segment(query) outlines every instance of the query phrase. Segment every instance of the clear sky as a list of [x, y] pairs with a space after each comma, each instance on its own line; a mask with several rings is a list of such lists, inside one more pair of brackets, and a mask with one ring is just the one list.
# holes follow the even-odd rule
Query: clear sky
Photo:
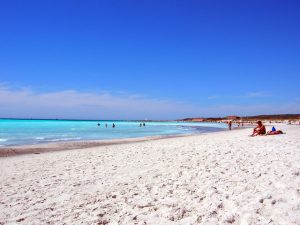
[[172, 119], [188, 117], [265, 114], [276, 113], [300, 113], [300, 0], [295, 0], [229, 0], [167, 1], [145, 0], [128, 1], [102, 0], [69, 0], [38, 0], [34, 1], [0, 0], [0, 117], [76, 118], [105, 119]]

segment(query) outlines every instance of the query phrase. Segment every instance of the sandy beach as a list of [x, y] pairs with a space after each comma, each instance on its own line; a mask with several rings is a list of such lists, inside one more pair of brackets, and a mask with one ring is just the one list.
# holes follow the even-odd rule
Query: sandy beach
[[278, 128], [283, 130], [287, 134], [274, 136], [249, 137], [251, 129], [242, 129], [191, 136], [132, 143], [115, 144], [68, 151], [61, 151], [22, 155], [0, 158], [0, 224], [141, 224], [161, 225], [172, 224], [232, 224], [251, 225], [270, 224], [274, 225], [285, 224], [300, 225], [300, 126], [279, 124]]

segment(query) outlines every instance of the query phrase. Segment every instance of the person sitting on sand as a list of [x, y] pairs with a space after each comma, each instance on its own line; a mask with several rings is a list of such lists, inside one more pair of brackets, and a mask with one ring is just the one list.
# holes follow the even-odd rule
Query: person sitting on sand
[[266, 129], [264, 125], [263, 125], [261, 121], [259, 121], [257, 122], [258, 126], [257, 127], [253, 129], [253, 132], [251, 136], [264, 135], [266, 134]]

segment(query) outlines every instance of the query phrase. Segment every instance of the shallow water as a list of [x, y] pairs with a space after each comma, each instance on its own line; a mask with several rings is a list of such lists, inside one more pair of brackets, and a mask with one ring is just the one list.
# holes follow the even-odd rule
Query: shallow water
[[[126, 121], [90, 121], [68, 120], [24, 120], [0, 119], [0, 147], [5, 146], [31, 144], [65, 141], [88, 140], [104, 140], [124, 138], [143, 137], [152, 136], [171, 135], [188, 134], [209, 132], [218, 131], [227, 127], [223, 124], [219, 123], [204, 123], [172, 122], [146, 122], [146, 127], [140, 127], [140, 122]], [[116, 123], [116, 127], [112, 128], [112, 123]], [[107, 123], [107, 129], [105, 126]]]

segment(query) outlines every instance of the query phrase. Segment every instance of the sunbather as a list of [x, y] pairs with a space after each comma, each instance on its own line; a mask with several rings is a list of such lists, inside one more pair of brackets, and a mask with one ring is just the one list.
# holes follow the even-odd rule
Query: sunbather
[[251, 136], [264, 135], [266, 134], [266, 129], [264, 125], [263, 125], [261, 121], [258, 121], [257, 124], [258, 124], [256, 128], [253, 129], [253, 132]]
[[267, 135], [273, 135], [282, 134], [284, 133], [280, 130], [277, 130], [273, 131], [269, 131], [268, 130]]

